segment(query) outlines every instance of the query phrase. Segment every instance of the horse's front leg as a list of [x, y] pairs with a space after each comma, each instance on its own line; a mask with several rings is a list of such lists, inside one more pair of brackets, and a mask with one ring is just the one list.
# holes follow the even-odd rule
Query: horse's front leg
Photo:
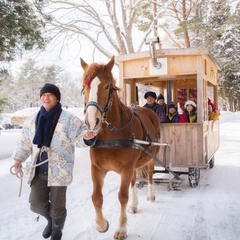
[[147, 166], [148, 170], [148, 188], [147, 199], [148, 201], [152, 201], [152, 203], [155, 199], [154, 184], [153, 178], [154, 172], [155, 161], [152, 159], [148, 162]]
[[138, 204], [138, 195], [136, 183], [136, 171], [134, 171], [134, 174], [131, 181], [130, 191], [129, 202], [128, 212], [132, 213], [136, 213], [137, 212]]
[[[125, 173], [121, 174], [121, 182], [120, 189], [118, 195], [119, 200], [121, 207], [120, 206], [120, 211], [119, 224], [115, 232], [114, 237], [116, 239], [123, 239], [127, 238], [127, 206], [129, 195], [129, 186], [133, 175], [129, 168], [129, 172], [124, 174]], [[130, 175], [129, 173], [130, 171]]]
[[109, 227], [109, 223], [108, 222], [104, 217], [102, 212], [103, 198], [102, 190], [104, 182], [104, 179], [106, 175], [106, 172], [99, 171], [99, 170], [96, 166], [92, 165], [91, 168], [91, 172], [93, 185], [92, 200], [95, 209], [96, 217], [96, 227], [98, 231], [102, 233], [107, 231]]

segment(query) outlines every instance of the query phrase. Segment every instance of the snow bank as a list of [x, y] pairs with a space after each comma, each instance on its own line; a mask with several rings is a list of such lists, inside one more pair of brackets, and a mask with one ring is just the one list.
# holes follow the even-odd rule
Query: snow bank
[[220, 124], [222, 123], [229, 122], [230, 122], [234, 119], [239, 119], [240, 113], [240, 112], [234, 112], [224, 111], [222, 112], [221, 113], [221, 114], [219, 118]]
[[[31, 115], [38, 112], [39, 111], [39, 107], [35, 107], [33, 108], [27, 108], [17, 111], [16, 112], [12, 114], [11, 119], [11, 123], [14, 124], [18, 124], [23, 125], [24, 121]], [[64, 109], [74, 114], [81, 119], [85, 118], [84, 117], [84, 108], [67, 108], [69, 109], [63, 108]]]

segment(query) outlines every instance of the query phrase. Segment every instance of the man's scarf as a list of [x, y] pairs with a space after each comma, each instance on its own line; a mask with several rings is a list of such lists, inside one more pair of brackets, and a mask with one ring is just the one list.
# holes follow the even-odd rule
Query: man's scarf
[[61, 110], [62, 105], [58, 102], [56, 106], [48, 112], [47, 112], [43, 106], [40, 108], [40, 112], [36, 128], [36, 132], [33, 141], [33, 143], [38, 145], [38, 147], [45, 146], [47, 146], [47, 144], [50, 132], [53, 126], [53, 123], [54, 115]]

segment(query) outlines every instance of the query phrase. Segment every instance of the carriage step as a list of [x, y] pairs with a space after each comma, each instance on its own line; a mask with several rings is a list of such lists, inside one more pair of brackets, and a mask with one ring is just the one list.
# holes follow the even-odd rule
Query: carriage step
[[181, 185], [184, 179], [185, 178], [178, 179], [174, 178], [170, 181], [169, 186], [169, 188], [170, 190], [181, 191]]
[[[170, 180], [171, 179], [163, 178], [154, 178], [153, 181], [154, 181], [154, 185], [159, 186], [161, 184], [169, 184], [169, 190], [181, 191], [181, 185], [184, 179], [178, 179], [174, 178]], [[137, 188], [141, 189], [146, 186], [148, 185], [148, 180], [145, 178], [137, 178], [136, 181]]]

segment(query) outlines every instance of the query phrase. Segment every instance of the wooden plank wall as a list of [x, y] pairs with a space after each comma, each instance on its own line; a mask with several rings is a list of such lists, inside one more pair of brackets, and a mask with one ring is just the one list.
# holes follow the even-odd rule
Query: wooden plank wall
[[208, 131], [206, 143], [207, 149], [207, 159], [210, 160], [218, 148], [219, 148], [220, 144], [219, 120], [215, 120], [217, 121], [209, 121], [208, 124]]
[[[167, 63], [168, 67], [167, 73], [171, 75], [171, 74], [175, 75], [180, 74], [196, 74], [197, 72], [197, 59], [196, 61], [197, 56], [176, 56], [174, 57], [168, 57], [168, 61], [167, 59], [168, 65]], [[150, 77], [150, 65], [149, 58], [146, 58], [142, 59], [138, 59], [127, 61], [123, 63], [123, 77], [126, 78], [135, 78]]]
[[197, 65], [196, 56], [177, 56], [173, 57], [168, 57], [168, 74], [175, 74], [173, 75], [180, 74], [196, 74], [197, 72]]
[[[161, 134], [160, 143], [167, 143], [170, 145], [172, 153], [172, 167], [187, 168], [191, 167], [200, 168], [205, 168], [219, 147], [220, 143], [219, 132], [219, 121], [209, 121], [204, 125], [196, 123], [167, 124], [161, 124]], [[169, 160], [170, 156], [168, 147], [165, 151], [164, 147], [161, 147], [157, 156], [166, 166], [169, 166]]]
[[[204, 141], [202, 124], [194, 123], [169, 124], [165, 123], [166, 124], [161, 124], [161, 135], [160, 142], [162, 142], [170, 144], [172, 153], [172, 167], [202, 167], [205, 165], [204, 160], [204, 154], [203, 149]], [[164, 147], [161, 148], [157, 156], [162, 162], [168, 166], [169, 162], [169, 150], [166, 151], [166, 158], [164, 155]]]
[[149, 59], [147, 58], [143, 59], [140, 59], [128, 61], [123, 63], [123, 77], [126, 78], [132, 78], [145, 77], [149, 77]]

